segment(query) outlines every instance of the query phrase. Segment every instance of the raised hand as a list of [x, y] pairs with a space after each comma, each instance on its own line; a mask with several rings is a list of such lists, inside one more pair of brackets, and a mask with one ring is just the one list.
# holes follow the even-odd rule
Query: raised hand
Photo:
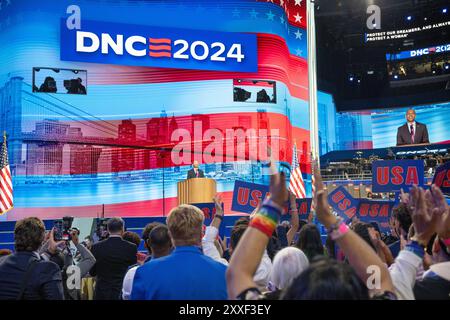
[[336, 217], [331, 213], [328, 202], [321, 176], [316, 159], [313, 164], [313, 172], [315, 180], [315, 189], [316, 191], [313, 200], [317, 218], [326, 228], [328, 228], [337, 221]]
[[450, 238], [450, 209], [442, 192], [436, 185], [432, 185], [430, 193], [430, 197], [431, 197], [429, 201], [433, 204], [432, 210], [432, 214], [436, 216], [437, 221], [436, 226], [436, 231], [441, 239], [446, 239]]
[[270, 199], [275, 202], [278, 206], [284, 207], [289, 195], [286, 186], [286, 179], [285, 175], [282, 171], [281, 173], [272, 174], [270, 177]]
[[223, 203], [221, 195], [217, 193], [214, 197], [213, 200], [215, 205], [216, 213], [214, 214], [218, 215], [222, 215], [224, 214], [222, 204]]
[[48, 241], [48, 251], [52, 254], [56, 254], [58, 251], [58, 247], [62, 247], [65, 246], [65, 241], [63, 240], [59, 241], [55, 241], [54, 236], [54, 232], [55, 228], [52, 228], [51, 232], [50, 230], [50, 235]]
[[381, 245], [382, 239], [381, 241], [381, 237], [378, 231], [374, 228], [370, 228], [368, 229], [371, 240], [374, 246], [377, 248]]
[[425, 245], [429, 242], [434, 233], [436, 233], [436, 228], [439, 216], [433, 213], [433, 209], [430, 205], [430, 197], [425, 195], [425, 191], [423, 189], [416, 186], [413, 186], [410, 191], [409, 203], [409, 207], [412, 213], [412, 218], [415, 230], [415, 238], [420, 242]]
[[404, 192], [403, 188], [401, 188], [400, 198], [400, 202], [406, 204], [410, 203], [409, 202], [409, 194]]
[[295, 195], [292, 191], [288, 191], [289, 193], [289, 201], [291, 210], [297, 210], [296, 196]]

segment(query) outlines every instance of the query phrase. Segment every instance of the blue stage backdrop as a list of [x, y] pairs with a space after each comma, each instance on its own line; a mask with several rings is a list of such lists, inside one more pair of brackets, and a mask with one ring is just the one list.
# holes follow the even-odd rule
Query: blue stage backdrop
[[[48, 219], [69, 215], [78, 217], [115, 216], [165, 216], [177, 202], [177, 182], [185, 178], [195, 157], [208, 178], [215, 178], [225, 201], [225, 214], [241, 214], [230, 209], [235, 179], [267, 185], [268, 178], [261, 164], [248, 156], [249, 143], [245, 142], [246, 157], [238, 158], [233, 151], [217, 152], [216, 162], [201, 158], [201, 152], [207, 149], [211, 140], [208, 132], [224, 133], [228, 130], [264, 130], [268, 133], [257, 136], [279, 143], [279, 161], [286, 166], [291, 164], [293, 145], [295, 140], [305, 181], [310, 177], [306, 24], [306, 2], [235, 0], [211, 1], [177, 0], [171, 1], [93, 0], [27, 1], [1, 1], [0, 21], [0, 131], [7, 131], [9, 152], [14, 188], [14, 209], [0, 219], [16, 220], [30, 215]], [[38, 75], [48, 71], [59, 74], [62, 69], [86, 70], [85, 94], [57, 94], [40, 92], [43, 78], [37, 77], [33, 88], [33, 68]], [[176, 163], [171, 156], [175, 144], [171, 135], [179, 129], [192, 135], [199, 126], [200, 153], [189, 153], [187, 163]], [[86, 52], [74, 52], [77, 31], [84, 32], [83, 43]], [[239, 98], [238, 84], [242, 84], [259, 97]], [[64, 79], [54, 76], [58, 92], [65, 90]], [[109, 36], [98, 38], [100, 32], [106, 32]], [[77, 80], [78, 76], [74, 71], [73, 80]]]

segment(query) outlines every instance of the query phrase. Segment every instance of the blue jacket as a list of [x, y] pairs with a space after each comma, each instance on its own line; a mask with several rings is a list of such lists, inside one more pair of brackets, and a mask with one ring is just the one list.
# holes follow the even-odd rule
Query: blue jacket
[[226, 266], [204, 255], [198, 247], [192, 246], [182, 246], [175, 249], [171, 255], [164, 257], [152, 260], [138, 268], [134, 278], [131, 296], [131, 300], [223, 300], [227, 299], [226, 281], [225, 276]]
[[56, 263], [48, 261], [44, 261], [36, 254], [32, 252], [16, 252], [0, 260], [0, 300], [15, 300], [20, 292], [21, 285], [29, 263], [33, 260], [38, 261], [34, 267], [24, 294], [23, 299], [28, 300], [60, 300], [64, 299], [61, 270]]

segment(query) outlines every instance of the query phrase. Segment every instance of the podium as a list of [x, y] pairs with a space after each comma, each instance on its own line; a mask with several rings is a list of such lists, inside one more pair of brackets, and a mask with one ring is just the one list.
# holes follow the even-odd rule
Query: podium
[[211, 203], [216, 193], [217, 185], [216, 187], [216, 182], [214, 179], [206, 178], [193, 178], [177, 182], [177, 187], [178, 205], [184, 204], [203, 203]]

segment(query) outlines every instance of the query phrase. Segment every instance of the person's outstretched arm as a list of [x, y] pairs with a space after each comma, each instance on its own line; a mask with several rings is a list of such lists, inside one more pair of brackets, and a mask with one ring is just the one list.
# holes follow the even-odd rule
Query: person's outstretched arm
[[286, 235], [287, 239], [288, 246], [290, 246], [291, 245], [295, 235], [298, 230], [299, 226], [299, 221], [298, 210], [296, 204], [296, 198], [294, 193], [290, 192], [289, 193], [290, 206], [291, 222], [291, 226]]
[[228, 263], [221, 255], [215, 245], [215, 240], [219, 232], [219, 230], [224, 214], [222, 206], [222, 201], [220, 196], [216, 195], [213, 200], [214, 200], [216, 212], [214, 218], [213, 218], [210, 226], [206, 228], [205, 234], [202, 239], [202, 245], [203, 253], [213, 259], [217, 261], [227, 265]]
[[246, 292], [250, 289], [254, 289], [257, 293], [256, 285], [253, 278], [273, 231], [276, 227], [283, 210], [283, 207], [288, 197], [288, 193], [286, 188], [285, 177], [283, 173], [271, 174], [270, 185], [270, 190], [271, 198], [264, 200], [261, 208], [253, 217], [247, 229], [238, 244], [231, 258], [229, 266], [226, 273], [228, 293], [229, 299], [243, 298], [242, 294]]
[[368, 283], [367, 281], [372, 274], [370, 271], [376, 269], [380, 275], [380, 287], [376, 289], [372, 289], [370, 293], [383, 292], [394, 292], [392, 281], [387, 268], [373, 249], [360, 237], [346, 226], [344, 222], [339, 223], [338, 218], [331, 213], [319, 170], [316, 163], [314, 166], [314, 172], [316, 192], [313, 200], [315, 204], [317, 218], [328, 230], [332, 229], [336, 231], [331, 233], [332, 237], [343, 251], [348, 259], [351, 265], [364, 283]]

